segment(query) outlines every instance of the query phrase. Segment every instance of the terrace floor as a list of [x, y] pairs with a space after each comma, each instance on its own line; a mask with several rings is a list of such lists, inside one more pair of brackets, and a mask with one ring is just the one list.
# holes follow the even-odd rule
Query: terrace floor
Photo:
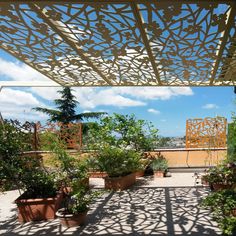
[[[200, 208], [199, 203], [202, 197], [207, 194], [209, 189], [196, 185], [193, 173], [172, 173], [172, 177], [160, 179], [154, 179], [150, 177], [139, 178], [136, 185], [132, 188], [128, 190], [119, 192], [106, 192], [91, 205], [91, 209], [88, 213], [87, 223], [83, 226], [76, 228], [62, 228], [57, 220], [34, 223], [18, 224], [16, 216], [16, 208], [13, 202], [18, 195], [18, 191], [11, 191], [4, 194], [0, 195], [0, 236], [30, 235], [99, 235], [103, 236], [108, 235], [153, 235], [157, 236], [190, 235], [197, 236], [212, 235], [222, 235], [216, 224], [211, 218], [208, 211]], [[97, 188], [103, 188], [103, 179], [90, 179], [90, 186]]]

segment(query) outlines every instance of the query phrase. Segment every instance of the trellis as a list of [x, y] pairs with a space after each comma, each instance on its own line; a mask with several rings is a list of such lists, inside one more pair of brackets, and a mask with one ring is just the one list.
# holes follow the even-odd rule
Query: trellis
[[190, 119], [186, 121], [186, 148], [215, 148], [226, 147], [227, 135], [226, 137], [227, 119], [223, 117], [219, 117], [213, 118], [208, 117], [204, 119]]

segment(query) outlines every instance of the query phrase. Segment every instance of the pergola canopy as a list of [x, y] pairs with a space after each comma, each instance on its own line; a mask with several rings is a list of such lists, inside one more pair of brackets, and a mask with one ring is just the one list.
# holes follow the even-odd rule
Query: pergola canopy
[[107, 1], [77, 0], [19, 1], [7, 1], [0, 0], [0, 9], [1, 29], [0, 42], [1, 48], [61, 85], [68, 86], [204, 86], [221, 86], [236, 85], [236, 1], [226, 1], [190, 0], [186, 1], [172, 0], [111, 0]]

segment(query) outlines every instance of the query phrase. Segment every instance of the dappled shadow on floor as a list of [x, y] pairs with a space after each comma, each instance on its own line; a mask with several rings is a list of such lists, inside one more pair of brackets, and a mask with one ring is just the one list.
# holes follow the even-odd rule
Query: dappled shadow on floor
[[[140, 183], [130, 190], [119, 192], [110, 192], [106, 193], [93, 203], [89, 212], [87, 223], [83, 226], [76, 228], [67, 229], [60, 226], [58, 220], [48, 222], [30, 223], [20, 225], [16, 223], [15, 219], [10, 219], [8, 222], [4, 222], [0, 229], [0, 234], [4, 236], [25, 235], [99, 235], [103, 236], [108, 235], [153, 235], [157, 236], [187, 235], [197, 236], [212, 235], [220, 235], [220, 232], [216, 225], [211, 219], [208, 211], [200, 209], [199, 204], [201, 197], [207, 194], [207, 189], [190, 187], [166, 187], [162, 188], [154, 187], [141, 187]], [[3, 227], [6, 232], [1, 234]]]

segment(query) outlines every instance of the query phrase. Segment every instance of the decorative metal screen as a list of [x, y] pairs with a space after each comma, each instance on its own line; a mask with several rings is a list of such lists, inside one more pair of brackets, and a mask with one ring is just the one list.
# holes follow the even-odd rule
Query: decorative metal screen
[[186, 148], [213, 148], [226, 147], [226, 139], [227, 141], [226, 134], [227, 120], [223, 117], [216, 117], [216, 118], [194, 119], [190, 119], [186, 121]]
[[35, 127], [35, 143], [37, 147], [37, 149], [40, 149], [42, 145], [43, 141], [43, 135], [48, 132], [56, 134], [62, 141], [66, 144], [67, 148], [75, 149], [79, 150], [82, 146], [82, 124], [80, 123], [74, 123], [64, 124], [57, 122], [59, 123], [47, 123], [47, 124], [43, 126], [38, 122]]
[[1, 48], [26, 63], [51, 79], [64, 86], [157, 86], [181, 86], [236, 85], [236, 4], [234, 0], [221, 1], [195, 0], [184, 1], [154, 0], [112, 0], [108, 1], [102, 0], [98, 1], [86, 0], [47, 0], [29, 0], [25, 1], [17, 0], [0, 0], [0, 42]]

